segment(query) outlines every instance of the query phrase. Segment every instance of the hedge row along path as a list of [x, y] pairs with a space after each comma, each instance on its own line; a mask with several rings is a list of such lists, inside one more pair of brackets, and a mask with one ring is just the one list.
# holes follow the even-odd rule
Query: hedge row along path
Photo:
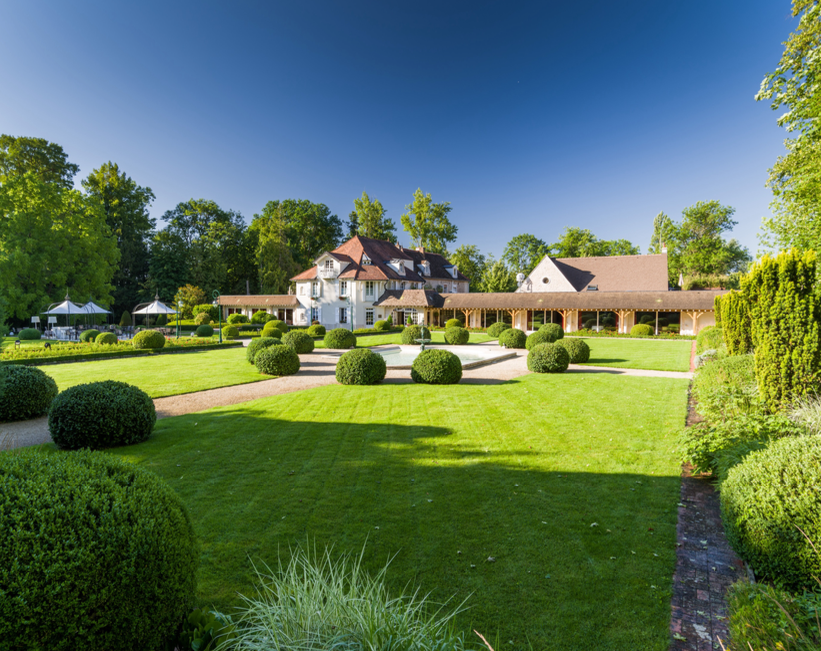
[[[155, 399], [154, 403], [159, 419], [199, 412], [214, 407], [231, 405], [270, 396], [293, 392], [336, 383], [335, 376], [335, 364], [342, 352], [317, 351], [312, 354], [300, 355], [301, 369], [296, 375]], [[26, 421], [0, 424], [0, 450], [18, 448], [50, 442], [46, 417]], [[480, 367], [464, 371], [461, 384], [496, 384], [527, 374], [526, 351], [518, 351], [517, 357]], [[693, 374], [684, 372], [642, 370], [582, 365], [571, 365], [567, 373], [605, 373], [621, 375], [691, 379]], [[384, 384], [412, 383], [409, 371], [389, 369]]]

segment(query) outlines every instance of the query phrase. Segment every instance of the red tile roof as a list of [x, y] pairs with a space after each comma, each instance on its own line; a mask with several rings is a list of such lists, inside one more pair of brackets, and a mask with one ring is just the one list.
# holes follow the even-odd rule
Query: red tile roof
[[299, 303], [297, 297], [293, 295], [221, 295], [218, 300], [218, 305], [231, 306], [254, 307], [298, 307]]
[[666, 253], [657, 255], [647, 255], [569, 258], [557, 258], [553, 259], [559, 269], [577, 291], [584, 291], [588, 285], [597, 286], [599, 291], [617, 292], [634, 291], [666, 291], [668, 287], [668, 262]]

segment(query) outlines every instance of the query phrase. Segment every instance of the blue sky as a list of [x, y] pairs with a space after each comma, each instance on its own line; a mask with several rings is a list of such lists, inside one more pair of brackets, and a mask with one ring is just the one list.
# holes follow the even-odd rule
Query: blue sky
[[776, 126], [776, 113], [753, 99], [764, 75], [776, 66], [784, 41], [795, 25], [788, 0], [564, 2], [156, 2], [124, 3], [3, 0], [0, 48], [0, 133], [42, 137], [61, 144], [84, 176], [108, 159], [155, 192], [154, 217], [190, 198], [210, 198], [250, 219], [269, 199], [302, 198], [324, 203], [344, 220], [363, 190], [380, 199], [396, 223], [417, 187], [454, 206], [451, 216], [460, 229], [457, 244], [469, 243], [498, 256], [509, 238], [524, 231], [553, 242], [565, 226], [587, 227], [602, 239], [627, 238], [647, 250], [654, 215], [662, 209], [674, 218], [695, 201], [716, 199], [737, 208], [735, 236], [755, 253], [760, 219], [768, 213], [767, 170], [783, 151], [784, 132]]

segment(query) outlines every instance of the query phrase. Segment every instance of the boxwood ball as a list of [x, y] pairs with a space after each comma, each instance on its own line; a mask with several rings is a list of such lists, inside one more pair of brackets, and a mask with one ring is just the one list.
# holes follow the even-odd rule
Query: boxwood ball
[[364, 348], [351, 350], [343, 354], [338, 361], [335, 374], [338, 382], [345, 385], [370, 385], [379, 383], [385, 378], [387, 369], [384, 357], [368, 349]]

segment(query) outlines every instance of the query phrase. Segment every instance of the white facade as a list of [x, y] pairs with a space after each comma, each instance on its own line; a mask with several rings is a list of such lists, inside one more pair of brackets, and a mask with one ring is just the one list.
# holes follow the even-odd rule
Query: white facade
[[549, 256], [545, 256], [524, 280], [515, 292], [577, 292], [577, 289], [571, 284]]

